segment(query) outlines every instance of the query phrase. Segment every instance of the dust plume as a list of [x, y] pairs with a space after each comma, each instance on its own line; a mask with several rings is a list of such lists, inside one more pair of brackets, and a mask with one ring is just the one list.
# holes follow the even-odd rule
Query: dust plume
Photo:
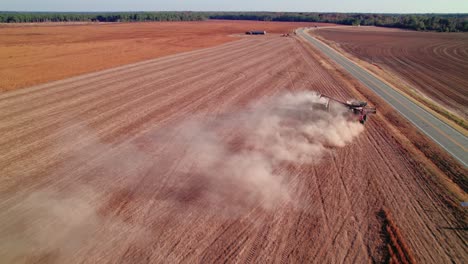
[[62, 263], [83, 261], [98, 262], [103, 252], [117, 252], [129, 243], [139, 243], [138, 248], [147, 248], [156, 235], [145, 229], [149, 218], [153, 222], [174, 221], [188, 212], [210, 212], [219, 217], [228, 217], [255, 209], [272, 210], [284, 204], [296, 202], [288, 187], [288, 166], [310, 165], [318, 162], [333, 148], [342, 147], [351, 142], [363, 131], [363, 127], [356, 122], [348, 120], [345, 109], [333, 107], [328, 111], [323, 110], [323, 99], [311, 92], [284, 94], [261, 100], [240, 110], [213, 116], [194, 116], [172, 125], [160, 126], [129, 139], [112, 142], [85, 125], [68, 130], [69, 136], [51, 142], [50, 155], [61, 157], [61, 164], [33, 186], [28, 186], [0, 202], [0, 259], [9, 263], [27, 263], [33, 260]]
[[[186, 184], [195, 184], [199, 187], [187, 186], [181, 188], [184, 192], [197, 189], [198, 199], [208, 200], [213, 206], [233, 208], [259, 206], [267, 210], [292, 199], [287, 186], [287, 170], [281, 169], [286, 165], [312, 164], [317, 162], [334, 147], [342, 147], [349, 143], [363, 131], [362, 125], [349, 119], [344, 108], [337, 106], [331, 107], [329, 112], [323, 109], [324, 99], [311, 92], [285, 94], [262, 100], [240, 111], [221, 115], [211, 121], [201, 118], [192, 118], [179, 124], [170, 135], [178, 134], [170, 140], [173, 148], [185, 150], [178, 172], [192, 177]], [[198, 182], [203, 182], [203, 186], [198, 186]]]
[[[0, 192], [0, 263], [57, 263], [100, 262], [91, 255], [97, 247], [112, 252], [120, 247], [125, 240], [134, 237], [145, 243], [149, 237], [146, 227], [138, 223], [129, 223], [120, 217], [107, 211], [109, 194], [124, 187], [130, 187], [154, 163], [148, 154], [143, 152], [135, 145], [131, 143], [114, 144], [104, 141], [88, 127], [78, 125], [64, 138], [50, 142], [49, 154], [60, 153], [65, 162], [51, 170], [33, 186], [24, 185], [22, 189], [8, 195]], [[103, 253], [98, 251], [95, 256]]]
[[67, 193], [41, 190], [28, 195], [20, 202], [0, 212], [0, 217], [2, 225], [0, 229], [0, 259], [2, 263], [59, 263], [82, 262], [94, 262], [89, 254], [97, 246], [110, 252], [118, 248], [123, 241], [131, 235], [138, 236], [143, 242], [147, 236], [145, 228], [139, 225], [131, 225], [113, 217], [104, 217], [98, 214], [98, 205], [94, 201], [99, 199], [97, 192], [93, 192], [89, 186], [84, 186]]

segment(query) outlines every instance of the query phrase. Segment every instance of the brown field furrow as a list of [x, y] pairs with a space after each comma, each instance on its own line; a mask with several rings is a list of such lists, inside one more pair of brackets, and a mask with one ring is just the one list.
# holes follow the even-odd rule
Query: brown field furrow
[[[363, 160], [371, 159], [375, 157], [375, 155], [369, 154], [365, 155], [367, 156], [362, 157]], [[386, 149], [386, 145], [379, 144], [379, 141], [378, 141], [371, 143], [379, 147], [385, 147]], [[386, 158], [393, 155], [389, 155], [387, 151], [385, 155], [386, 156], [382, 156], [382, 160], [384, 161], [388, 159]], [[425, 177], [421, 177], [421, 182], [425, 184], [423, 185], [427, 185], [426, 181], [428, 180], [423, 178]], [[404, 175], [407, 173], [403, 173], [399, 172], [398, 173], [394, 175]], [[386, 173], [380, 173], [377, 175], [389, 175]], [[390, 194], [392, 193], [389, 189], [386, 193]], [[389, 186], [393, 186], [396, 184], [394, 183], [392, 184], [388, 184]], [[445, 214], [441, 212], [440, 216], [445, 216]], [[407, 165], [407, 167], [410, 167], [412, 165]], [[453, 221], [453, 219], [449, 220], [446, 221]], [[397, 156], [401, 155], [402, 154], [397, 154]], [[372, 132], [373, 135], [376, 132]], [[418, 188], [416, 185], [415, 188], [418, 189]], [[410, 186], [414, 186], [415, 185], [408, 185]], [[407, 201], [410, 203], [411, 203], [411, 201]], [[395, 166], [393, 165], [388, 165], [391, 166]], [[375, 169], [378, 169], [376, 166]], [[367, 175], [368, 175], [368, 173], [364, 174]], [[400, 198], [395, 198], [398, 199], [402, 199]], [[396, 163], [392, 163], [390, 164], [394, 164]], [[428, 221], [430, 220], [426, 220], [424, 221]], [[435, 193], [434, 196], [436, 197]], [[389, 136], [385, 137], [388, 138], [388, 137]], [[352, 183], [353, 182], [349, 183], [352, 184]], [[397, 183], [396, 183], [397, 185], [399, 184]], [[386, 186], [388, 185], [383, 185]]]
[[[255, 156], [245, 159], [242, 155], [229, 157], [206, 176], [201, 165], [206, 160], [224, 157], [222, 152], [209, 157], [211, 133], [217, 133], [218, 144], [229, 143], [227, 148], [235, 153], [243, 151], [246, 143], [241, 140], [243, 124], [238, 114], [248, 110], [250, 104], [288, 92], [313, 90], [343, 99], [353, 98], [352, 85], [338, 77], [318, 53], [297, 39], [269, 36], [247, 38], [213, 48], [168, 57], [103, 72], [1, 94], [0, 99], [1, 119], [0, 128], [4, 136], [0, 140], [0, 233], [10, 237], [8, 243], [0, 239], [0, 257], [8, 261], [77, 263], [202, 262], [270, 263], [285, 262], [320, 263], [343, 262], [347, 263], [384, 262], [388, 246], [381, 232], [384, 222], [377, 216], [384, 206], [390, 210], [402, 236], [420, 263], [462, 263], [466, 256], [464, 231], [445, 229], [462, 225], [445, 202], [446, 191], [432, 181], [428, 172], [415, 165], [413, 159], [394, 138], [381, 116], [373, 116], [357, 139], [342, 148], [328, 147], [323, 158], [285, 163], [271, 169], [288, 190], [288, 198], [272, 203], [265, 197], [258, 198], [229, 180], [221, 181], [225, 164], [243, 168], [243, 163], [262, 164]], [[270, 187], [264, 182], [257, 190], [261, 193]], [[19, 231], [24, 223], [30, 226], [23, 234]], [[52, 234], [52, 240], [43, 238], [46, 231]], [[248, 123], [249, 130], [261, 124]]]
[[[178, 108], [174, 108], [178, 111], [183, 112], [179, 105], [179, 107]], [[48, 144], [46, 143], [41, 145], [45, 146], [43, 147], [46, 148]], [[61, 131], [62, 134], [68, 134], [63, 132], [65, 131]], [[119, 122], [114, 122], [114, 124], [119, 124]], [[205, 96], [201, 95], [200, 98], [202, 98]], [[138, 110], [139, 109], [133, 109], [133, 111]], [[12, 168], [13, 171], [16, 168]], [[39, 134], [38, 136], [40, 137], [41, 135]], [[270, 65], [274, 65], [276, 64], [272, 64]], [[124, 112], [126, 111], [121, 111]], [[27, 153], [30, 154], [32, 153]], [[242, 87], [241, 85], [240, 87]], [[238, 94], [240, 94], [239, 92]], [[206, 98], [208, 98], [207, 96]], [[139, 111], [135, 111], [137, 112]], [[72, 119], [71, 121], [73, 121]], [[161, 121], [160, 119], [159, 121]]]
[[[181, 55], [177, 55], [169, 57], [170, 59], [163, 58], [128, 66], [97, 73], [90, 74], [71, 79], [73, 81], [59, 81], [51, 84], [41, 85], [30, 89], [39, 93], [41, 97], [50, 92], [50, 88], [54, 88], [53, 99], [62, 94], [67, 97], [59, 97], [56, 101], [60, 102], [61, 100], [71, 98], [77, 94], [81, 93], [85, 96], [94, 95], [87, 92], [107, 86], [129, 81], [134, 79], [135, 85], [145, 80], [145, 75], [149, 79], [155, 79], [159, 81], [169, 79], [181, 79], [177, 76], [171, 76], [161, 80], [161, 76], [165, 76], [168, 70], [173, 72], [175, 67], [181, 67], [189, 74], [193, 71], [197, 71], [202, 72], [204, 64], [211, 63], [218, 59], [220, 63], [232, 55], [232, 59], [242, 56], [242, 50], [252, 53], [251, 49], [247, 50], [246, 46], [255, 42], [251, 40], [245, 40], [246, 43], [239, 42], [229, 43], [222, 46], [220, 52], [213, 56], [209, 52], [209, 50], [203, 51], [191, 52]], [[11, 111], [6, 99], [22, 100], [26, 103], [32, 103], [34, 107], [36, 97], [32, 96], [33, 92], [28, 92], [26, 98], [19, 97], [24, 94], [24, 90], [18, 90], [14, 92], [0, 95], [5, 101], [5, 108], [4, 113]], [[245, 48], [239, 49], [232, 46], [232, 44], [240, 45]], [[268, 45], [268, 43], [256, 43], [259, 48], [264, 45]], [[70, 90], [77, 90], [76, 94], [70, 92]], [[99, 80], [99, 86], [94, 83]], [[15, 105], [14, 109], [22, 106]], [[157, 74], [148, 75], [148, 74], [157, 72]], [[133, 84], [129, 82], [126, 87]], [[89, 89], [82, 89], [87, 86]], [[156, 67], [151, 67], [154, 63]], [[47, 92], [42, 90], [47, 88]], [[102, 79], [103, 74], [106, 78]], [[135, 73], [133, 76], [129, 73]], [[14, 105], [16, 101], [11, 102]], [[228, 52], [233, 49], [234, 47], [234, 51]], [[124, 71], [125, 75], [121, 76]], [[14, 98], [11, 94], [15, 94]]]
[[252, 28], [260, 28], [272, 33], [282, 33], [289, 32], [298, 27], [305, 26], [324, 25], [320, 23], [287, 23], [244, 21], [212, 21], [180, 22], [95, 24], [70, 25], [36, 24], [16, 26], [2, 24], [0, 28], [0, 59], [3, 63], [0, 67], [0, 91], [8, 91], [97, 71], [150, 59], [211, 47], [236, 40], [239, 35]]
[[[460, 114], [466, 119], [467, 113], [468, 98], [467, 94], [468, 80], [466, 72], [468, 72], [468, 56], [466, 52], [468, 43], [468, 33], [444, 33], [416, 32], [373, 28], [369, 29], [349, 28], [340, 27], [335, 29], [322, 29], [315, 32], [325, 39], [334, 43], [341, 49], [348, 53], [397, 75], [416, 89], [437, 102]], [[406, 86], [400, 82], [399, 86]]]
[[[117, 113], [122, 112], [127, 112], [128, 114], [128, 109], [133, 109], [132, 111], [143, 115], [147, 113], [135, 107], [136, 104], [145, 105], [141, 102], [143, 98], [148, 97], [148, 102], [158, 97], [158, 103], [164, 105], [165, 99], [164, 101], [165, 96], [161, 96], [158, 94], [165, 94], [166, 90], [170, 90], [169, 88], [176, 87], [184, 87], [179, 85], [187, 85], [192, 81], [196, 81], [205, 77], [216, 78], [217, 75], [212, 72], [222, 71], [226, 69], [244, 59], [243, 57], [240, 57], [236, 60], [232, 60], [228, 63], [226, 62], [223, 66], [223, 68], [218, 68], [212, 71], [206, 71], [199, 75], [189, 78], [183, 80], [178, 83], [174, 83], [168, 82], [169, 86], [163, 86], [163, 89], [158, 89], [156, 90], [152, 89], [153, 86], [159, 84], [156, 82], [150, 82], [149, 84], [141, 85], [137, 91], [139, 90], [142, 92], [137, 93], [129, 89], [121, 88], [126, 92], [121, 96], [117, 97], [114, 99], [112, 95], [107, 97], [101, 96], [100, 100], [96, 100], [95, 107], [92, 108], [95, 109], [99, 106], [100, 115], [96, 116], [92, 115], [94, 111], [92, 109], [90, 115], [90, 120], [94, 119], [97, 121], [89, 122], [91, 124], [97, 123], [105, 127], [106, 127], [104, 120], [106, 120], [106, 122], [113, 123], [111, 116], [107, 115], [102, 116], [104, 112], [112, 111]], [[65, 122], [74, 122], [73, 119], [77, 117], [77, 114], [83, 115], [85, 113], [79, 112], [72, 116], [72, 111], [69, 116], [68, 114], [65, 118], [70, 120], [53, 120], [55, 124], [62, 124]], [[64, 107], [67, 107], [67, 101], [62, 102], [56, 111], [58, 113], [62, 112]], [[116, 102], [112, 105], [106, 107], [101, 103], [104, 99], [105, 101]], [[37, 111], [32, 115], [32, 117], [25, 121], [29, 123], [33, 121], [36, 117]], [[18, 125], [15, 124], [15, 118], [10, 122], [18, 127], [16, 128], [21, 127], [21, 123]], [[126, 99], [126, 104], [121, 104], [118, 102], [124, 98]], [[171, 89], [171, 94], [172, 97], [177, 94], [174, 89]], [[8, 127], [4, 130], [14, 131], [15, 127]], [[178, 93], [181, 95], [187, 96], [185, 91], [182, 90]], [[41, 114], [45, 114], [43, 113], [53, 110], [45, 108]], [[83, 110], [83, 107], [77, 108], [77, 112]], [[148, 93], [146, 90], [149, 89], [155, 90]], [[253, 63], [249, 65], [244, 65], [247, 67], [252, 67]], [[128, 103], [134, 101], [138, 103], [129, 104]], [[41, 124], [38, 125], [43, 128], [45, 127]], [[49, 133], [48, 131], [44, 131], [45, 134]], [[155, 108], [159, 105], [154, 104]], [[202, 81], [207, 81], [210, 79], [206, 79]], [[131, 100], [132, 97], [137, 100]], [[24, 137], [28, 137], [27, 133]], [[148, 95], [153, 95], [149, 98]], [[107, 107], [109, 110], [105, 111]], [[51, 133], [49, 136], [53, 136]], [[158, 85], [163, 85], [163, 83]], [[215, 84], [214, 87], [217, 88]], [[142, 97], [143, 93], [145, 95]], [[22, 140], [23, 144], [25, 142]], [[268, 54], [265, 56], [269, 56]], [[228, 60], [231, 58], [227, 58]], [[131, 93], [130, 95], [127, 93]]]
[[[218, 81], [211, 83], [204, 87], [209, 87], [209, 89], [205, 89], [204, 94], [196, 94], [206, 106], [208, 100], [217, 99], [221, 93], [225, 92], [234, 85], [242, 85], [242, 82], [246, 79], [234, 74], [229, 74], [226, 77], [224, 73], [228, 69], [218, 68], [218, 72], [221, 72], [221, 76], [218, 76]], [[271, 55], [261, 56], [259, 52], [255, 58], [259, 61], [254, 61], [240, 65], [239, 61], [240, 61], [244, 58], [240, 58], [237, 60], [232, 60], [228, 63], [225, 63], [228, 67], [230, 71], [236, 72], [253, 70], [260, 67], [261, 63], [260, 60], [269, 60], [272, 64], [265, 67], [264, 69], [266, 70], [274, 67], [274, 65], [281, 62], [278, 58], [271, 58]], [[169, 97], [172, 103], [163, 107], [170, 107], [170, 109], [175, 109], [180, 112], [180, 104], [178, 103], [180, 100], [189, 101], [192, 106], [195, 101], [195, 98], [185, 94], [181, 91], [185, 99]], [[129, 124], [135, 130], [140, 130], [142, 125], [143, 125], [152, 121], [143, 119], [143, 120]], [[147, 115], [145, 116], [151, 116], [159, 112], [157, 108], [159, 104], [154, 104], [155, 108], [153, 112], [146, 113], [143, 111], [139, 112]], [[242, 93], [237, 92], [237, 96], [241, 96]], [[231, 81], [227, 82], [230, 78], [234, 79]], [[174, 113], [174, 116], [180, 113]], [[102, 122], [98, 125], [101, 125], [105, 122]], [[124, 126], [121, 130], [125, 130]], [[203, 83], [203, 80], [199, 81]], [[126, 133], [129, 133], [127, 129]]]
[[[428, 197], [427, 200], [414, 200], [414, 198], [410, 196], [405, 196], [387, 191], [382, 192], [382, 195], [386, 196], [391, 193], [393, 197], [387, 197], [386, 200], [391, 204], [395, 203], [396, 201], [404, 203], [405, 211], [412, 211], [414, 215], [411, 217], [418, 220], [414, 222], [424, 223], [424, 226], [430, 230], [427, 234], [419, 233], [420, 236], [426, 236], [428, 241], [432, 240], [434, 244], [425, 246], [418, 244], [412, 245], [422, 251], [426, 250], [427, 254], [432, 251], [440, 251], [458, 247], [458, 245], [453, 244], [449, 247], [443, 248], [438, 245], [436, 245], [439, 240], [447, 235], [456, 235], [456, 231], [451, 234], [448, 234], [440, 230], [440, 226], [433, 226], [428, 224], [431, 220], [441, 223], [446, 223], [456, 221], [455, 219], [451, 219], [444, 212], [438, 209], [440, 204], [437, 200], [438, 194], [436, 193], [428, 193], [428, 190], [431, 191], [431, 185], [427, 183], [428, 179], [423, 177], [418, 178], [416, 184], [403, 177], [405, 174], [395, 170], [395, 173], [389, 173], [386, 175], [392, 175], [393, 177], [385, 177], [382, 181], [381, 187], [390, 189], [389, 185], [399, 185], [403, 192], [418, 195], [422, 193]], [[418, 229], [409, 228], [407, 232], [412, 232], [408, 236], [414, 236], [418, 234]], [[435, 210], [430, 215], [418, 213], [415, 212], [422, 211], [420, 210], [429, 211]], [[411, 219], [405, 218], [401, 224], [413, 224]], [[380, 152], [388, 158], [388, 151], [382, 151], [375, 147], [376, 151]], [[401, 213], [402, 209], [401, 205], [399, 205], [400, 210], [394, 209], [396, 213]], [[394, 170], [392, 163], [388, 163], [388, 168]], [[451, 244], [454, 240], [446, 238], [446, 242]], [[436, 261], [445, 262], [450, 261], [447, 259], [439, 259]], [[405, 170], [413, 170], [409, 165]], [[384, 144], [382, 147], [387, 148]], [[395, 177], [396, 182], [392, 179]], [[376, 141], [373, 145], [377, 145]], [[397, 157], [397, 155], [389, 157]], [[380, 167], [381, 171], [384, 168]]]
[[[401, 174], [396, 171], [395, 172], [391, 174], [394, 175], [396, 179], [396, 183], [390, 181], [386, 184], [398, 184], [403, 191], [410, 193], [421, 192], [425, 189], [419, 188], [415, 186], [406, 182], [405, 179], [401, 178]], [[416, 203], [412, 201], [410, 197], [402, 197], [398, 195], [395, 194], [393, 199], [398, 200], [396, 199], [400, 200], [405, 199], [404, 203], [407, 210], [412, 210], [410, 211], [416, 212], [419, 210], [423, 209], [419, 203], [421, 202]], [[419, 221], [423, 222], [424, 223], [429, 220], [427, 219], [422, 219], [428, 217], [426, 215], [420, 214], [419, 215], [414, 217], [421, 218]], [[433, 235], [432, 231], [429, 235], [433, 237], [430, 239], [436, 239]], [[431, 247], [427, 250], [435, 250], [434, 247]], [[376, 150], [376, 151], [383, 153], [379, 155], [384, 155], [383, 152], [382, 152], [377, 149]], [[388, 168], [391, 169], [391, 164], [388, 164]], [[444, 216], [442, 215], [438, 215], [438, 217]], [[391, 178], [388, 179], [391, 180], [393, 179]], [[431, 216], [434, 217], [436, 216]]]
[[[221, 61], [226, 60], [230, 54], [232, 55], [232, 59], [243, 55], [241, 50], [238, 52], [231, 52], [221, 53], [217, 56], [212, 56], [208, 53], [205, 52], [200, 54], [200, 58], [190, 58], [190, 54], [185, 58], [179, 58], [175, 60], [169, 60], [175, 62], [177, 65], [159, 63], [159, 59], [154, 61], [150, 64], [146, 63], [136, 66], [129, 66], [133, 70], [127, 72], [124, 66], [117, 71], [113, 71], [113, 74], [105, 74], [106, 78], [100, 78], [100, 75], [95, 76], [92, 74], [87, 78], [79, 77], [85, 82], [79, 85], [76, 85], [77, 82], [71, 82], [70, 85], [66, 85], [60, 82], [57, 84], [59, 89], [53, 93], [54, 97], [52, 99], [58, 98], [54, 102], [59, 102], [62, 100], [72, 98], [81, 92], [85, 96], [89, 96], [89, 90], [102, 88], [108, 85], [113, 85], [131, 80], [135, 81], [135, 85], [142, 81], [145, 81], [145, 75], [149, 79], [155, 79], [161, 82], [161, 76], [165, 76], [168, 69], [175, 70], [173, 67], [178, 66], [183, 66], [186, 71], [188, 66], [200, 66], [198, 67], [189, 67], [189, 72], [186, 73], [189, 74], [193, 71], [201, 71], [206, 63], [211, 63], [218, 58]], [[50, 88], [54, 88], [55, 85], [40, 85], [36, 90], [44, 96], [47, 91], [41, 91], [45, 88], [50, 92]], [[30, 103], [34, 106], [35, 100], [36, 98], [28, 93], [28, 95], [23, 102]], [[16, 92], [19, 95], [11, 99], [18, 100], [23, 98], [16, 98], [24, 93], [21, 89]], [[8, 113], [11, 108], [6, 103], [4, 113]], [[181, 79], [177, 76], [171, 76], [163, 79]], [[95, 85], [95, 80], [100, 81], [99, 86]], [[122, 79], [122, 72], [126, 72], [124, 76], [127, 79]], [[70, 93], [70, 90], [77, 90], [77, 93]], [[149, 67], [156, 62], [157, 67]], [[62, 91], [65, 97], [57, 97], [63, 95], [59, 92]], [[153, 74], [148, 76], [149, 73], [153, 73], [156, 72], [159, 74]], [[33, 109], [28, 103], [28, 109]], [[14, 109], [20, 107], [16, 104]], [[264, 43], [259, 43], [260, 45], [267, 45]], [[88, 87], [88, 89], [83, 89], [83, 87]], [[12, 101], [13, 105], [17, 101]], [[130, 75], [130, 73], [135, 73], [134, 75]], [[131, 85], [134, 83], [130, 83], [127, 85]], [[7, 96], [11, 93], [3, 95]], [[249, 43], [245, 43], [247, 46]]]

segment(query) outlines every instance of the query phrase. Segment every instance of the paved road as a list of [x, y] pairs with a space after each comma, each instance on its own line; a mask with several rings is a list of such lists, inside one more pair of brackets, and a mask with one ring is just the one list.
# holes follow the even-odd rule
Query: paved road
[[442, 147], [466, 167], [468, 163], [468, 157], [467, 153], [468, 141], [467, 137], [462, 134], [451, 127], [392, 88], [365, 70], [342, 55], [325, 44], [311, 36], [305, 33], [302, 28], [297, 32], [314, 46], [348, 71], [353, 76], [381, 97], [418, 128]]

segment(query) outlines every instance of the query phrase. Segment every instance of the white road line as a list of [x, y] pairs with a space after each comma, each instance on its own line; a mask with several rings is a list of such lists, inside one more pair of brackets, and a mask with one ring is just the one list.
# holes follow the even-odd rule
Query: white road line
[[[466, 152], [468, 145], [468, 140], [466, 136], [451, 127], [441, 120], [410, 100], [400, 93], [396, 91], [373, 75], [369, 73], [358, 65], [334, 50], [327, 45], [307, 34], [301, 29], [297, 32], [310, 43], [334, 61], [339, 64], [358, 80], [363, 84], [372, 90], [394, 108], [403, 116], [416, 126], [421, 131], [438, 144], [462, 164], [466, 167], [468, 166], [468, 156]], [[425, 126], [428, 128], [423, 128]]]

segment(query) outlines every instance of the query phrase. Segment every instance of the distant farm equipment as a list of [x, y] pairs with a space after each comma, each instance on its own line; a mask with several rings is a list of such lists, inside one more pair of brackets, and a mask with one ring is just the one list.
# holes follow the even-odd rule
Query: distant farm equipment
[[244, 34], [251, 35], [265, 35], [268, 33], [265, 31], [248, 31]]
[[346, 107], [350, 110], [352, 114], [360, 116], [359, 117], [359, 122], [364, 125], [367, 120], [367, 115], [370, 114], [375, 114], [377, 111], [375, 107], [367, 107], [367, 102], [355, 100], [354, 99], [344, 102], [340, 100], [327, 96], [323, 95], [320, 95], [320, 98], [324, 98], [326, 99], [325, 104], [325, 108], [328, 109], [330, 101], [333, 101], [338, 103]]

